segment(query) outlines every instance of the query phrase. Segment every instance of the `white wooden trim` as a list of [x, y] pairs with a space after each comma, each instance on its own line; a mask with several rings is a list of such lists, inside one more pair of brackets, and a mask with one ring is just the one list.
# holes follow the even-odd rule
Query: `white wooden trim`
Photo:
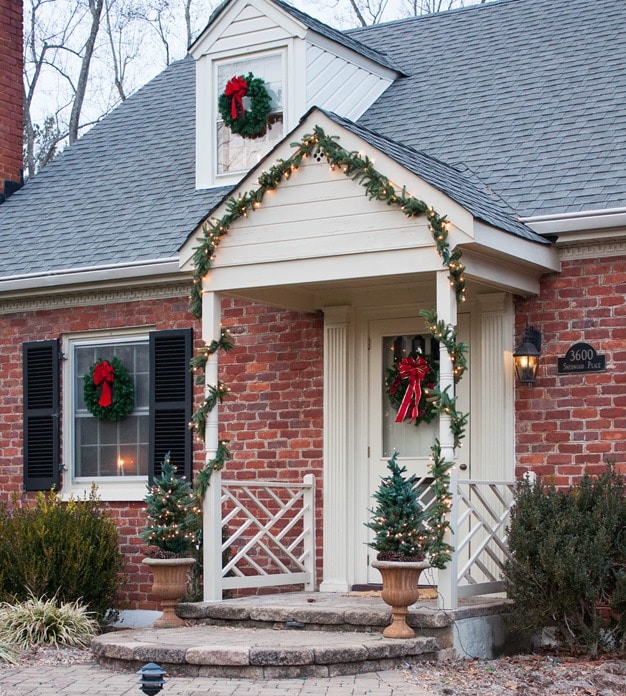
[[309, 30], [306, 38], [308, 43], [334, 55], [342, 59], [346, 62], [351, 63], [365, 71], [375, 76], [384, 80], [390, 84], [399, 76], [397, 72], [381, 64], [370, 59], [362, 54], [352, 50], [347, 47], [332, 40], [322, 35]]
[[343, 306], [324, 309], [324, 471], [323, 498], [324, 502], [323, 559], [324, 578], [320, 586], [320, 591], [346, 591], [350, 589], [346, 544], [349, 534], [347, 502], [350, 496], [348, 485], [348, 463], [349, 454], [348, 441], [351, 425], [348, 410], [348, 364], [349, 330], [352, 312], [351, 307]]
[[480, 309], [480, 325], [481, 375], [478, 383], [480, 390], [479, 400], [477, 404], [478, 411], [475, 415], [480, 423], [492, 425], [481, 428], [480, 445], [480, 453], [477, 458], [477, 463], [485, 462], [487, 466], [472, 470], [472, 480], [481, 480], [491, 477], [496, 469], [489, 462], [498, 462], [497, 474], [511, 481], [514, 477], [514, 412], [513, 347], [514, 319], [511, 295], [503, 293], [492, 293], [477, 296], [476, 301]]
[[[221, 499], [221, 471], [214, 471], [204, 499], [203, 508], [203, 562], [204, 568], [203, 595], [204, 601], [220, 601], [222, 597], [222, 543], [221, 534], [222, 522]], [[219, 340], [221, 332], [221, 303], [219, 295], [213, 292], [204, 291], [202, 298], [203, 317], [202, 336], [206, 345], [210, 344], [212, 340]], [[205, 443], [205, 464], [214, 458], [219, 444], [219, 405], [216, 405], [207, 417]], [[206, 385], [218, 385], [218, 350], [208, 357], [206, 368]]]
[[[437, 299], [436, 304], [438, 321], [443, 321], [446, 325], [456, 326], [457, 320], [457, 305], [455, 293], [448, 276], [448, 270], [437, 271], [436, 280]], [[438, 573], [439, 588], [438, 597], [438, 602], [441, 609], [455, 609], [458, 603], [457, 588], [457, 577], [458, 555], [453, 552], [451, 560], [447, 567]], [[452, 508], [448, 516], [450, 527], [445, 536], [445, 541], [454, 548], [457, 522], [457, 486], [458, 472], [455, 465], [450, 472], [450, 494], [452, 501]], [[451, 418], [442, 412], [439, 419], [439, 441], [441, 445], [441, 455], [445, 461], [453, 461], [454, 455], [453, 436], [450, 429]], [[439, 388], [443, 393], [447, 388], [450, 395], [454, 395], [454, 383], [452, 363], [445, 345], [440, 343], [440, 359]]]
[[[203, 56], [214, 51], [215, 44], [219, 40], [226, 28], [245, 12], [246, 6], [252, 6], [257, 10], [259, 15], [264, 15], [269, 19], [286, 34], [299, 37], [303, 39], [307, 32], [307, 28], [290, 15], [271, 3], [260, 0], [242, 0], [232, 3], [205, 29], [192, 45], [189, 50], [190, 54], [197, 60]], [[239, 51], [243, 48], [240, 44]]]

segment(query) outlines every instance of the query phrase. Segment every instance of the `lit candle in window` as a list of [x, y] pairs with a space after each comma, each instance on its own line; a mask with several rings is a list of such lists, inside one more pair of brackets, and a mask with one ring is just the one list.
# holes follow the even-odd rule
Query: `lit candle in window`
[[124, 460], [121, 458], [119, 458], [117, 463], [118, 469], [118, 476], [124, 476]]

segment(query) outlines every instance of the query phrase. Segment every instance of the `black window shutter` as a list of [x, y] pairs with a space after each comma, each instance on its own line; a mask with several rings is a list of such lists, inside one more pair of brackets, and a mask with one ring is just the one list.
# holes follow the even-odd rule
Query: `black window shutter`
[[24, 488], [28, 491], [48, 490], [54, 487], [58, 488], [60, 483], [59, 384], [59, 349], [57, 339], [23, 343], [23, 397], [24, 419]]
[[149, 454], [149, 477], [150, 481], [161, 473], [161, 464], [166, 454], [170, 452], [170, 461], [176, 468], [177, 475], [184, 476], [190, 481], [192, 474], [192, 433], [189, 426], [192, 414], [192, 375], [190, 369], [190, 362], [192, 355], [192, 329], [150, 332], [150, 431]]

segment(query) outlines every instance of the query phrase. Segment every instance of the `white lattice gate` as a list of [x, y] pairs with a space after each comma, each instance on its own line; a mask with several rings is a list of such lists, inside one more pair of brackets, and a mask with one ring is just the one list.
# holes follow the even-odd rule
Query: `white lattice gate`
[[223, 534], [222, 557], [224, 561], [222, 571], [222, 589], [251, 588], [301, 584], [308, 590], [315, 590], [315, 514], [314, 505], [315, 477], [309, 474], [305, 476], [302, 483], [223, 481], [221, 501]]

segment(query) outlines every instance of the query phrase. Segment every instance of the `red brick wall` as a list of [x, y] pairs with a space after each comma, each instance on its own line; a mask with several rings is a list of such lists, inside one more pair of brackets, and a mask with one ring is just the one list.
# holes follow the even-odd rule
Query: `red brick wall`
[[[562, 265], [562, 273], [544, 278], [538, 297], [516, 302], [516, 338], [518, 343], [523, 334], [526, 321], [542, 332], [543, 342], [537, 381], [531, 386], [516, 385], [516, 449], [518, 475], [530, 469], [543, 476], [554, 476], [556, 485], [571, 485], [585, 472], [597, 473], [605, 469], [603, 462], [609, 457], [622, 466], [626, 461], [626, 257], [565, 261]], [[606, 373], [557, 375], [557, 357], [563, 357], [570, 345], [584, 341], [606, 356]]]
[[0, 0], [0, 166], [0, 197], [4, 192], [5, 179], [19, 184], [21, 178], [22, 160], [23, 97], [22, 74], [22, 0]]
[[[230, 326], [237, 346], [230, 354], [220, 353], [221, 377], [232, 389], [232, 399], [221, 408], [221, 436], [230, 438], [234, 460], [228, 464], [229, 477], [300, 480], [306, 472], [318, 475], [318, 491], [322, 490], [322, 319], [316, 315], [296, 314], [244, 303], [225, 302], [224, 324]], [[22, 493], [22, 342], [62, 337], [64, 333], [130, 326], [152, 325], [157, 329], [180, 328], [192, 325], [187, 297], [177, 299], [105, 304], [78, 308], [0, 314], [0, 354], [2, 358], [0, 377], [0, 501], [16, 492], [27, 498], [33, 495]], [[145, 547], [138, 535], [145, 525], [144, 504], [138, 502], [105, 504], [119, 523], [121, 547], [126, 556], [126, 580], [120, 598], [127, 608], [157, 608], [150, 591], [150, 573], [141, 563]], [[198, 470], [204, 462], [202, 446], [198, 444], [193, 469]], [[321, 492], [318, 496], [318, 528], [321, 542]], [[194, 335], [197, 346], [201, 335], [199, 324], [194, 324]], [[202, 389], [197, 387], [196, 401], [202, 397]]]
[[305, 473], [316, 475], [317, 578], [321, 580], [322, 564], [323, 383], [323, 316], [283, 311], [264, 306], [231, 301], [222, 303], [223, 326], [230, 328], [236, 348], [228, 353], [219, 353], [221, 379], [230, 387], [233, 395], [221, 408], [222, 436], [229, 439], [234, 459], [228, 464], [226, 475], [230, 478], [253, 480], [278, 480], [301, 481]]

